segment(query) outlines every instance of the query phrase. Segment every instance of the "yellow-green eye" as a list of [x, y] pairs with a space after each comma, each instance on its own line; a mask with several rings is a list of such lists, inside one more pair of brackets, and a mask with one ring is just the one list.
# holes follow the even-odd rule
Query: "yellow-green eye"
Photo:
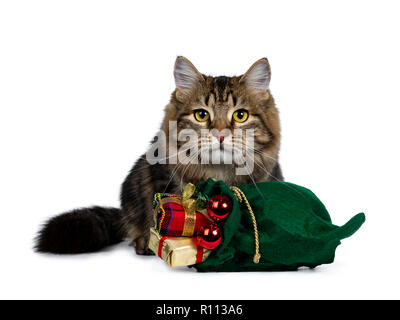
[[244, 122], [247, 120], [249, 115], [247, 111], [243, 109], [239, 109], [233, 113], [233, 119], [237, 122], [243, 123]]
[[210, 116], [208, 112], [209, 111], [207, 111], [203, 109], [199, 109], [194, 111], [194, 115], [197, 121], [202, 122], [204, 122], [208, 120]]

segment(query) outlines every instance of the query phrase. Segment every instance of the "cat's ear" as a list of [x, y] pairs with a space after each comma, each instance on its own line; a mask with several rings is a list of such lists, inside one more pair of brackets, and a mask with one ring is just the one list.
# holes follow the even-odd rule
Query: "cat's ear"
[[192, 95], [197, 89], [201, 83], [205, 79], [202, 75], [189, 60], [184, 57], [180, 56], [176, 58], [174, 69], [174, 73], [176, 88], [176, 95], [179, 100], [184, 100]]
[[267, 93], [269, 86], [271, 75], [270, 66], [268, 62], [267, 58], [262, 58], [254, 63], [245, 74], [241, 77], [240, 82], [244, 83], [247, 89], [251, 92], [259, 94]]

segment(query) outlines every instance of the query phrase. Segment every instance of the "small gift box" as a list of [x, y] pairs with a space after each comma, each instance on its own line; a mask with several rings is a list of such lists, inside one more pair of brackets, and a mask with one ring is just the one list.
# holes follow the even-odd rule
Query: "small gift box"
[[160, 235], [176, 237], [189, 237], [196, 236], [200, 230], [201, 227], [206, 225], [210, 222], [210, 218], [207, 215], [206, 210], [196, 210], [193, 204], [193, 199], [185, 199], [173, 194], [157, 193], [154, 198], [153, 206], [154, 208], [155, 228]]
[[150, 228], [150, 235], [149, 248], [157, 255], [166, 262], [167, 262], [170, 267], [186, 266], [196, 264], [205, 261], [211, 252], [211, 251], [198, 246], [197, 246], [195, 238], [185, 237], [177, 237], [161, 236], [154, 228]]

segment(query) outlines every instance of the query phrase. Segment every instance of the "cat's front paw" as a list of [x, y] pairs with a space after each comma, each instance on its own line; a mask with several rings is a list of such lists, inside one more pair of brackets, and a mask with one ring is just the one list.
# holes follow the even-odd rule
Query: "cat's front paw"
[[131, 244], [135, 249], [136, 253], [139, 255], [148, 255], [146, 256], [154, 255], [154, 252], [149, 249], [148, 244], [148, 240], [146, 237], [142, 236], [143, 237], [140, 237], [131, 243]]
[[135, 248], [137, 254], [140, 255], [144, 255], [148, 256], [155, 255], [153, 251], [148, 248], [143, 249], [139, 249]]

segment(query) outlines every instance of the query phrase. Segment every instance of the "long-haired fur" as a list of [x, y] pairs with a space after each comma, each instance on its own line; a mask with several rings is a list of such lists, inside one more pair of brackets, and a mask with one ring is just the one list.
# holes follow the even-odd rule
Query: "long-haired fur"
[[[93, 252], [128, 238], [138, 254], [148, 254], [149, 228], [153, 225], [152, 212], [152, 198], [155, 192], [179, 193], [186, 182], [197, 183], [210, 177], [222, 179], [229, 185], [283, 179], [278, 160], [280, 141], [280, 130], [279, 115], [269, 88], [271, 75], [269, 63], [265, 58], [256, 61], [244, 75], [231, 77], [211, 77], [200, 73], [189, 60], [183, 57], [178, 57], [175, 64], [174, 73], [176, 88], [165, 110], [165, 116], [160, 128], [168, 135], [170, 121], [176, 121], [178, 132], [183, 129], [192, 129], [199, 133], [201, 129], [235, 130], [235, 128], [254, 129], [254, 170], [246, 175], [235, 175], [235, 164], [184, 164], [179, 162], [175, 164], [149, 164], [144, 155], [137, 160], [122, 185], [120, 198], [121, 202], [121, 209], [96, 207], [77, 209], [52, 218], [47, 222], [39, 233], [36, 243], [36, 251], [56, 253], [74, 253]], [[241, 124], [232, 120], [233, 111], [241, 109], [248, 111], [249, 119]], [[195, 120], [194, 112], [199, 109], [205, 109], [210, 115], [209, 120], [201, 123]], [[237, 142], [247, 148], [245, 140]], [[175, 154], [166, 153], [169, 158]], [[179, 153], [172, 148], [172, 153]], [[209, 140], [214, 139], [210, 135]]]

